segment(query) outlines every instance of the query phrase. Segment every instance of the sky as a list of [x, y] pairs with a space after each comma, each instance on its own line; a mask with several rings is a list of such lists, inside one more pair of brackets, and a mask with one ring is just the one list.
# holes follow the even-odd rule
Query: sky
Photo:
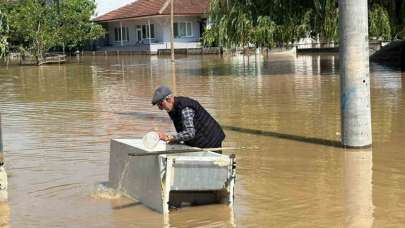
[[99, 16], [100, 16], [110, 11], [118, 8], [122, 6], [135, 1], [136, 0], [96, 0], [97, 7], [96, 10], [96, 15]]

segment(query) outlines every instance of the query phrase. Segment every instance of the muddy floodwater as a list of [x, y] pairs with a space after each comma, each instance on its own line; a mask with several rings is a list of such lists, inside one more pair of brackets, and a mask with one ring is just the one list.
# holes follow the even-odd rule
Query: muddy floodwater
[[[216, 56], [178, 56], [175, 71], [168, 57], [151, 56], [101, 56], [72, 59], [69, 64], [34, 67], [13, 65], [0, 65], [0, 107], [6, 167], [9, 177], [9, 203], [0, 203], [0, 227], [373, 227], [405, 227], [405, 74], [374, 64], [370, 64], [373, 142], [372, 149], [346, 150], [339, 147], [340, 127], [339, 60], [335, 54], [309, 55], [272, 55], [268, 57]], [[108, 176], [110, 138], [139, 138], [149, 131], [174, 130], [166, 113], [151, 105], [151, 96], [155, 88], [162, 84], [170, 86], [176, 95], [190, 96], [200, 101], [224, 128], [226, 135], [225, 146], [249, 148], [247, 150], [224, 151], [225, 154], [235, 153], [237, 158], [237, 173], [234, 208], [224, 205], [213, 205], [176, 209], [165, 217], [137, 203], [103, 188]]]

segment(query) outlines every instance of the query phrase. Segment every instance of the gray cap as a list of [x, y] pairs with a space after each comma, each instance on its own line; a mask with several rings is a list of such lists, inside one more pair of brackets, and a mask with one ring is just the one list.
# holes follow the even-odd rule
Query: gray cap
[[173, 93], [171, 91], [168, 87], [164, 86], [159, 86], [155, 91], [152, 100], [152, 105], [156, 105], [159, 101], [163, 99], [169, 95]]

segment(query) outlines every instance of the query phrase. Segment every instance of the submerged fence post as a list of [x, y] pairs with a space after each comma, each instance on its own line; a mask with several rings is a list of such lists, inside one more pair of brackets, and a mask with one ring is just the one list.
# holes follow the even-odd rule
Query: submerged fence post
[[3, 149], [2, 134], [2, 125], [1, 116], [1, 112], [0, 115], [0, 163], [2, 162], [3, 158]]
[[368, 11], [367, 0], [339, 0], [339, 22], [340, 44], [340, 75], [341, 115], [342, 137], [342, 145], [349, 147], [364, 147], [372, 145], [370, 95], [369, 60], [368, 25]]

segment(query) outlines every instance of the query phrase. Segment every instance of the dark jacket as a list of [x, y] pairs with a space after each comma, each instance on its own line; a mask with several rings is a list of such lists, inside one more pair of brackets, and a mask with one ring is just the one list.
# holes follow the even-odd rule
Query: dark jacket
[[204, 148], [209, 148], [220, 147], [225, 137], [225, 135], [222, 129], [215, 119], [199, 104], [199, 102], [187, 97], [175, 97], [173, 110], [168, 113], [173, 122], [177, 132], [180, 132], [184, 130], [184, 127], [182, 119], [182, 110], [186, 107], [193, 109], [195, 113], [194, 118], [195, 137], [190, 140], [185, 142], [185, 144], [190, 146]]

